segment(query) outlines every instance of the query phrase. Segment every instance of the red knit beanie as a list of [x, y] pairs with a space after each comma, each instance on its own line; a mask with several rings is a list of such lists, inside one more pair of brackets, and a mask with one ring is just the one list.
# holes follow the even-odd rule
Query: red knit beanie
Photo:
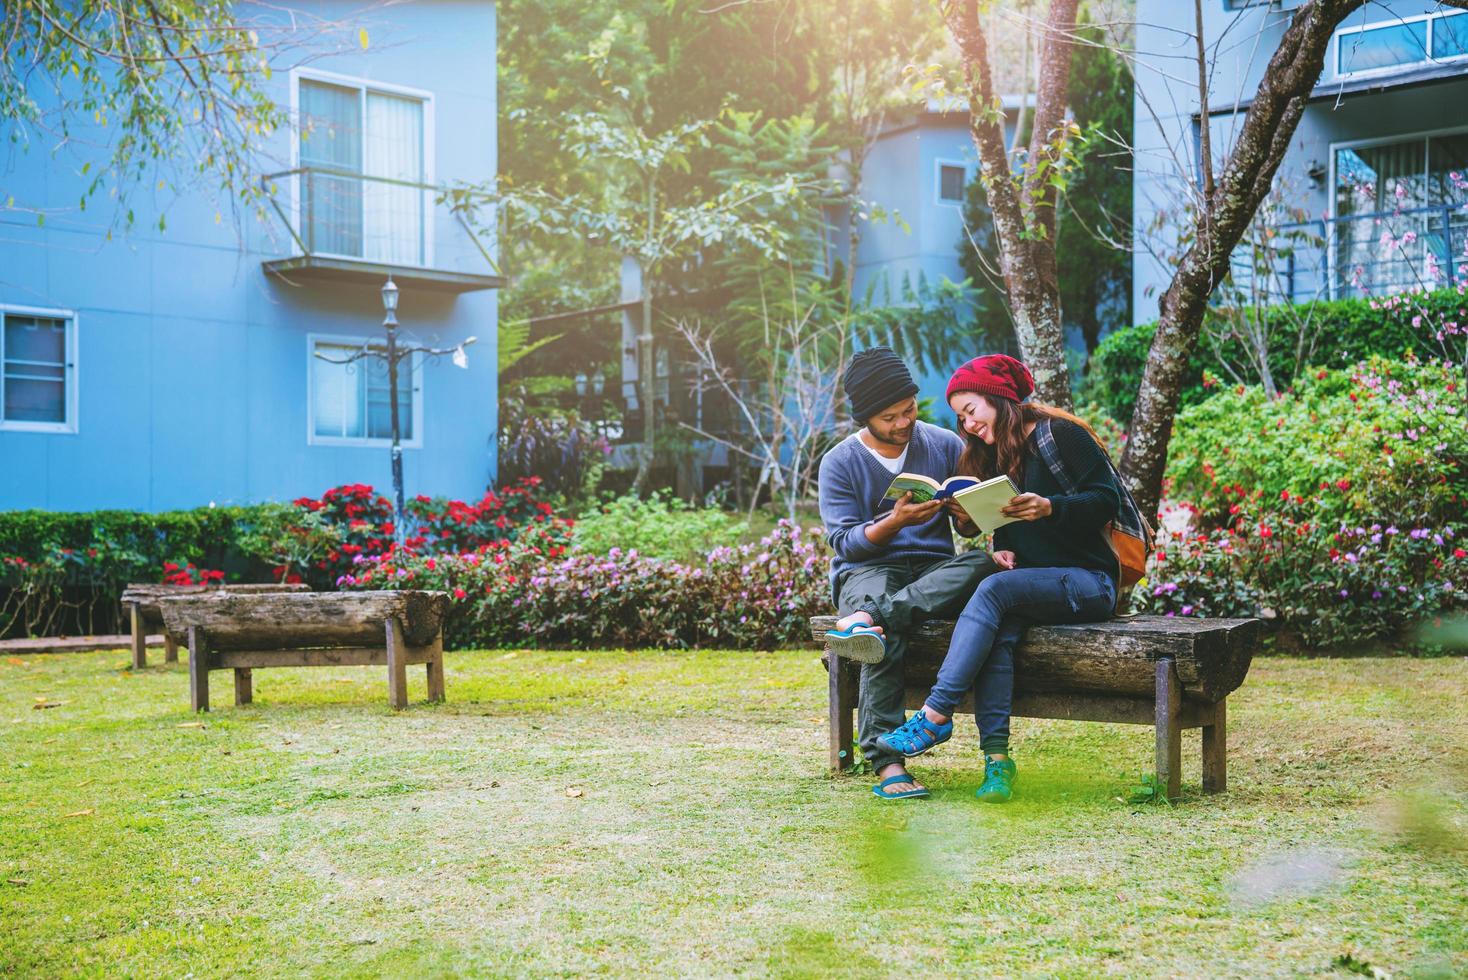
[[1029, 370], [1022, 362], [1007, 355], [995, 354], [977, 357], [959, 367], [953, 375], [947, 387], [947, 398], [951, 398], [956, 392], [969, 391], [989, 396], [996, 396], [1019, 402], [1027, 398], [1034, 390], [1033, 380]]

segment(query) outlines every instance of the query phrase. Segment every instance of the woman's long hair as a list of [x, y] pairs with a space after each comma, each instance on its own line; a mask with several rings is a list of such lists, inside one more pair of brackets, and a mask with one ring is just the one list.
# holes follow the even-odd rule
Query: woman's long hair
[[1105, 450], [1104, 445], [1091, 426], [1081, 418], [1056, 407], [1036, 402], [1017, 403], [1007, 398], [981, 395], [988, 400], [997, 412], [993, 427], [996, 442], [991, 446], [960, 428], [959, 433], [966, 443], [957, 465], [958, 475], [989, 479], [1004, 473], [1012, 479], [1017, 487], [1023, 487], [1023, 474], [1028, 455], [1027, 449], [1026, 426], [1044, 419], [1064, 419], [1080, 426]]

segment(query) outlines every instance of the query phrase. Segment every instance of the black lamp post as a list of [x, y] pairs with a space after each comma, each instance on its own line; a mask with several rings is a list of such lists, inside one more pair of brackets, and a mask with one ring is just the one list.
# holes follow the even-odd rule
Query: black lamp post
[[451, 354], [457, 366], [467, 366], [463, 353], [464, 348], [476, 342], [477, 338], [471, 336], [455, 347], [437, 348], [412, 345], [403, 346], [398, 343], [396, 333], [399, 325], [396, 315], [400, 291], [390, 276], [381, 291], [384, 314], [383, 327], [386, 333], [386, 348], [375, 347], [369, 342], [350, 357], [339, 359], [326, 357], [318, 352], [315, 356], [332, 363], [349, 364], [368, 358], [378, 358], [386, 360], [389, 384], [391, 439], [391, 467], [394, 501], [394, 543], [400, 549], [406, 537], [406, 529], [398, 390], [398, 366], [401, 360], [416, 354], [434, 357]]

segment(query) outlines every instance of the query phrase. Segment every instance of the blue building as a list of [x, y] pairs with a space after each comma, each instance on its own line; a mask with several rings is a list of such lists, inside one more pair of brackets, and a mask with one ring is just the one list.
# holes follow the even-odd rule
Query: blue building
[[[271, 198], [264, 221], [242, 212], [236, 225], [205, 191], [138, 191], [135, 224], [107, 239], [114, 218], [104, 198], [77, 209], [88, 178], [79, 173], [84, 158], [54, 157], [40, 144], [0, 160], [0, 223], [0, 362], [0, 508], [152, 510], [288, 499], [351, 481], [389, 486], [389, 397], [384, 362], [332, 363], [384, 338], [380, 289], [390, 275], [401, 291], [398, 315], [406, 341], [449, 348], [476, 336], [463, 369], [446, 358], [408, 364], [399, 390], [407, 492], [477, 498], [496, 475], [496, 277], [489, 247], [436, 199], [438, 186], [491, 180], [496, 172], [496, 10], [492, 1], [427, 0], [402, 7], [312, 3], [311, 15], [371, 26], [371, 46], [343, 45], [267, 82], [292, 124], [272, 137], [259, 162]], [[241, 5], [251, 16], [287, 18], [282, 7]]]
[[[1387, 293], [1411, 287], [1436, 269], [1438, 285], [1468, 274], [1468, 215], [1451, 174], [1468, 172], [1468, 14], [1427, 0], [1381, 0], [1350, 15], [1331, 39], [1323, 73], [1311, 96], [1275, 180], [1273, 198], [1258, 220], [1272, 229], [1272, 262], [1235, 253], [1233, 280], [1269, 302]], [[1195, 29], [1193, 5], [1157, 0], [1137, 0], [1134, 204], [1134, 312], [1138, 322], [1156, 318], [1158, 300], [1170, 277], [1179, 226], [1175, 215], [1199, 166], [1202, 128], [1207, 125], [1215, 158], [1220, 158], [1232, 145], [1265, 68], [1296, 11], [1298, 0], [1208, 0], [1204, 5], [1204, 35], [1212, 63], [1209, 107], [1200, 107], [1196, 87], [1178, 83], [1178, 66], [1192, 59]], [[1398, 251], [1380, 247], [1383, 233], [1407, 243]]]

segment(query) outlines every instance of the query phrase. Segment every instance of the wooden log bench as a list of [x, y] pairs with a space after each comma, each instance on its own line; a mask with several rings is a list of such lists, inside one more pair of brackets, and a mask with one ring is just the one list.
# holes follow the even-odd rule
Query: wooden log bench
[[[219, 584], [177, 585], [150, 583], [136, 583], [128, 585], [121, 597], [122, 608], [130, 623], [130, 641], [133, 669], [146, 668], [147, 637], [150, 633], [161, 631], [163, 622], [158, 603], [161, 598], [188, 595], [196, 595], [226, 591], [237, 594], [247, 594], [309, 591], [310, 587], [304, 584]], [[171, 636], [164, 634], [165, 662], [178, 662], [178, 642]]]
[[[1227, 698], [1243, 682], [1261, 638], [1262, 622], [1254, 619], [1203, 619], [1138, 616], [1091, 624], [1029, 627], [1016, 650], [1013, 716], [1141, 724], [1156, 728], [1156, 785], [1174, 800], [1181, 794], [1181, 731], [1202, 728], [1202, 785], [1206, 793], [1226, 790]], [[853, 715], [857, 701], [859, 664], [828, 654], [830, 767], [838, 772], [853, 765]], [[921, 708], [947, 651], [953, 622], [936, 620], [921, 624], [910, 633], [906, 661], [906, 709]], [[810, 634], [820, 643], [837, 617], [812, 617]], [[968, 692], [956, 713], [973, 714], [973, 691]]]
[[167, 633], [188, 642], [190, 702], [196, 712], [209, 710], [209, 673], [216, 670], [233, 670], [236, 705], [252, 701], [252, 668], [260, 667], [362, 665], [387, 666], [389, 704], [398, 709], [407, 707], [407, 666], [426, 664], [429, 700], [441, 701], [445, 698], [442, 633], [449, 600], [445, 592], [404, 590], [330, 593], [237, 594], [226, 591], [161, 599], [159, 604]]

